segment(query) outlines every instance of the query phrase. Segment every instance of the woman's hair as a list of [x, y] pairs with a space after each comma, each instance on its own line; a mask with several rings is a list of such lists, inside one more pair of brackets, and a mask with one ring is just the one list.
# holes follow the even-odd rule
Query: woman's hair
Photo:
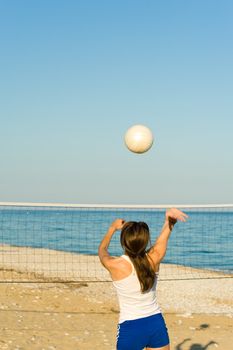
[[141, 287], [141, 291], [145, 292], [151, 289], [154, 284], [155, 278], [155, 273], [148, 259], [147, 252], [147, 247], [150, 242], [150, 235], [149, 228], [147, 224], [143, 222], [136, 222], [132, 221], [126, 223], [122, 228], [120, 240], [122, 247], [125, 251], [132, 261], [136, 271]]

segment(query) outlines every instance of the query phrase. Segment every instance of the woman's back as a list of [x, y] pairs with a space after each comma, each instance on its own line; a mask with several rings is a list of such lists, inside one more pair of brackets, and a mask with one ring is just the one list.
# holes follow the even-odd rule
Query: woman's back
[[119, 302], [120, 309], [120, 313], [119, 324], [127, 320], [132, 320], [140, 318], [145, 317], [151, 316], [161, 312], [161, 310], [157, 303], [156, 296], [156, 289], [158, 273], [155, 273], [155, 280], [153, 285], [151, 289], [143, 293], [142, 292], [140, 283], [136, 272], [133, 264], [130, 259], [126, 254], [121, 257], [128, 262], [131, 266], [131, 273], [126, 277], [122, 279], [118, 280], [113, 280], [113, 284], [116, 289]]

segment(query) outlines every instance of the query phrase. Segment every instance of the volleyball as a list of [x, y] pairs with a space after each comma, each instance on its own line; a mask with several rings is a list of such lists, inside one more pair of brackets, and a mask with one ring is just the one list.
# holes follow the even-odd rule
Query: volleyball
[[134, 125], [127, 130], [124, 140], [127, 147], [131, 152], [138, 153], [144, 153], [146, 152], [152, 147], [154, 139], [153, 135], [150, 129], [147, 127], [143, 125]]

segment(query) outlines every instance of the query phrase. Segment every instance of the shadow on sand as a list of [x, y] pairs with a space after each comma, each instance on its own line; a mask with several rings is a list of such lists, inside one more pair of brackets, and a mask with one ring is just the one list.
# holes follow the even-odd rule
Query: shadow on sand
[[[212, 341], [210, 341], [210, 342], [205, 345], [204, 345], [197, 343], [190, 344], [190, 348], [189, 346], [188, 350], [207, 350], [209, 347], [210, 346], [214, 344], [218, 344], [216, 342]], [[187, 342], [192, 340], [189, 338], [186, 339], [181, 342], [181, 343], [176, 346], [175, 350], [183, 350], [183, 345]]]

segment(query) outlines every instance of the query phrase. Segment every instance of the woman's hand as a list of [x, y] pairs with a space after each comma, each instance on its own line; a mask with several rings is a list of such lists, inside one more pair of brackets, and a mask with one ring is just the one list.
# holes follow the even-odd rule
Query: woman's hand
[[121, 219], [117, 219], [111, 224], [111, 228], [112, 227], [116, 230], [121, 230], [123, 227], [125, 223], [125, 220]]
[[169, 226], [174, 226], [178, 220], [179, 221], [185, 222], [188, 217], [189, 216], [180, 210], [176, 208], [171, 208], [166, 211], [166, 216], [165, 214], [166, 221], [170, 222], [169, 223]]

